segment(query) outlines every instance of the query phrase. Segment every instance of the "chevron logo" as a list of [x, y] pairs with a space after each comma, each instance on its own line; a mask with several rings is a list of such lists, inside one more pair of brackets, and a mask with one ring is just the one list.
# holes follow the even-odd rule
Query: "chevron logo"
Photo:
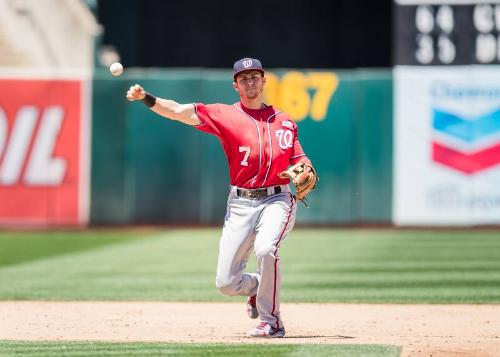
[[438, 109], [433, 109], [433, 119], [434, 139], [432, 142], [432, 157], [434, 161], [448, 167], [469, 175], [473, 174], [500, 164], [500, 109], [494, 111], [483, 115], [471, 118], [465, 118], [455, 114], [446, 112]]

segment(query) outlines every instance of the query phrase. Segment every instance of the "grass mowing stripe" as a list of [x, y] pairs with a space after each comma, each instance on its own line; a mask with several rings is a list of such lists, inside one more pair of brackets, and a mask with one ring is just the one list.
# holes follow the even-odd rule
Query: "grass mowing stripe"
[[[30, 300], [158, 300], [203, 301], [208, 299], [197, 290], [208, 291], [214, 296], [212, 300], [227, 301], [231, 299], [221, 299], [218, 292], [214, 287], [214, 255], [204, 254], [208, 250], [216, 251], [218, 240], [212, 236], [215, 230], [183, 230], [172, 232], [168, 231], [144, 239], [103, 247], [99, 249], [70, 254], [8, 267], [0, 268], [0, 280], [5, 284], [0, 284], [0, 299]], [[200, 240], [199, 244], [193, 239]]]
[[[337, 232], [329, 243], [323, 240], [314, 243], [315, 250], [308, 249], [308, 237], [300, 242], [296, 242], [301, 248], [291, 251], [283, 250], [284, 287], [282, 296], [284, 300], [303, 301], [375, 302], [428, 303], [479, 303], [498, 302], [500, 295], [500, 249], [492, 248], [500, 245], [500, 235], [496, 232], [470, 231], [466, 232], [446, 231], [427, 232], [423, 231], [369, 231]], [[323, 264], [307, 264], [312, 259]], [[315, 296], [311, 297], [306, 291], [315, 291]], [[319, 231], [318, 236], [329, 234], [324, 231]], [[287, 265], [287, 261], [293, 261], [293, 265]], [[473, 264], [474, 270], [467, 269]]]
[[78, 252], [112, 244], [116, 244], [135, 239], [139, 239], [149, 234], [147, 231], [77, 231], [38, 232], [34, 231], [32, 232], [0, 232], [0, 267], [70, 253]]
[[[284, 241], [280, 251], [283, 275], [283, 302], [333, 302], [442, 303], [500, 303], [500, 233], [490, 231], [438, 231], [358, 230], [296, 229]], [[155, 236], [44, 259], [0, 268], [0, 299], [85, 300], [232, 301], [236, 299], [221, 295], [214, 286], [218, 244], [220, 229], [184, 229], [164, 231]], [[249, 263], [249, 271], [256, 266], [253, 257]], [[89, 232], [99, 237], [100, 232]], [[76, 236], [68, 236], [70, 242]]]
[[231, 356], [286, 356], [290, 357], [315, 356], [348, 356], [387, 357], [398, 356], [401, 349], [395, 346], [379, 345], [345, 345], [341, 344], [329, 345], [319, 345], [309, 344], [305, 345], [289, 344], [272, 345], [268, 344], [245, 344], [241, 345], [223, 344], [184, 344], [140, 343], [115, 343], [93, 342], [35, 342], [13, 341], [0, 341], [0, 355], [5, 356], [13, 356], [17, 355], [30, 356], [51, 357], [55, 355], [60, 356], [113, 356], [159, 355], [172, 356], [218, 356], [222, 355]]

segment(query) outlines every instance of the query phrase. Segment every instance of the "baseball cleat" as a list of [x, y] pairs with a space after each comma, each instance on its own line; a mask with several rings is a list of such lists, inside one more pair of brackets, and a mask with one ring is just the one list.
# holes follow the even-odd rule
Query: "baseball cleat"
[[283, 328], [278, 329], [274, 327], [272, 327], [269, 323], [265, 322], [261, 322], [258, 326], [254, 328], [247, 332], [247, 336], [250, 337], [276, 338], [283, 338], [285, 334], [285, 329]]
[[259, 317], [258, 309], [257, 311], [256, 304], [256, 295], [254, 295], [247, 298], [247, 313], [250, 319], [255, 319]]

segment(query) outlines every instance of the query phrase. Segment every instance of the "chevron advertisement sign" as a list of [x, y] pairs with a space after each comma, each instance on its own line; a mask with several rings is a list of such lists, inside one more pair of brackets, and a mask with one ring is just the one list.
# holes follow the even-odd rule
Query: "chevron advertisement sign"
[[500, 225], [500, 66], [477, 66], [423, 67], [399, 66], [394, 71], [395, 94], [394, 129], [394, 186], [393, 219], [397, 225]]
[[[437, 109], [433, 109], [433, 128], [437, 134], [441, 135], [444, 141], [432, 140], [432, 151], [434, 161], [446, 166], [467, 174], [475, 174], [500, 164], [500, 109], [496, 109], [488, 113], [472, 117], [465, 117]], [[446, 138], [453, 139], [447, 141]]]

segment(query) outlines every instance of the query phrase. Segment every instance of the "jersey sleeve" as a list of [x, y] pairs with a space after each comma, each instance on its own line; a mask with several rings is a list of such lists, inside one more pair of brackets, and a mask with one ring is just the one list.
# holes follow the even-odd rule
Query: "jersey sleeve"
[[221, 136], [221, 132], [220, 128], [218, 124], [218, 115], [219, 111], [216, 104], [211, 104], [207, 105], [202, 103], [194, 103], [195, 111], [201, 123], [195, 126], [196, 129], [219, 137]]
[[305, 161], [310, 165], [312, 164], [304, 152], [302, 147], [298, 138], [298, 131], [297, 126], [298, 125], [294, 124], [294, 138], [290, 159], [290, 164], [293, 165], [300, 161]]

